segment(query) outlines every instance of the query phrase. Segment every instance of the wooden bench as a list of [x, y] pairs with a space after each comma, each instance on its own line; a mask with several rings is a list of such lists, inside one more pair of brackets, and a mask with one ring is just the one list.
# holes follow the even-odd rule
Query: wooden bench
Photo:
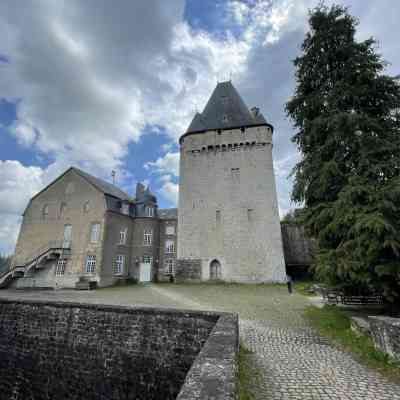
[[351, 296], [343, 295], [341, 299], [341, 303], [345, 305], [379, 305], [383, 304], [383, 298], [381, 295], [359, 296]]

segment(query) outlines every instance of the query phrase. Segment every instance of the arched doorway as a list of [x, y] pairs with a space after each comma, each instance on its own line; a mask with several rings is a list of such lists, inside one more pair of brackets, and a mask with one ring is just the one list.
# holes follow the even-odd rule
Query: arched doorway
[[210, 280], [221, 280], [222, 278], [221, 264], [220, 263], [218, 260], [213, 260], [210, 264]]

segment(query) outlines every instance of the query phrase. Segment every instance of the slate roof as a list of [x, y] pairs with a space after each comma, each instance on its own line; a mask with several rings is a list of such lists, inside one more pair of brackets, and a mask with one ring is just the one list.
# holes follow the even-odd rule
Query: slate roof
[[250, 111], [233, 85], [230, 81], [218, 83], [204, 109], [202, 113], [196, 113], [184, 136], [191, 133], [197, 133], [209, 130], [226, 129], [230, 129], [240, 127], [247, 127], [261, 125], [269, 125], [262, 114], [259, 112], [255, 115]]
[[75, 167], [71, 167], [71, 169], [88, 181], [99, 190], [106, 194], [116, 197], [122, 200], [132, 200], [129, 195], [114, 185], [94, 176], [87, 173]]
[[177, 208], [172, 208], [168, 209], [158, 209], [158, 215], [160, 219], [177, 219], [177, 216], [178, 212]]

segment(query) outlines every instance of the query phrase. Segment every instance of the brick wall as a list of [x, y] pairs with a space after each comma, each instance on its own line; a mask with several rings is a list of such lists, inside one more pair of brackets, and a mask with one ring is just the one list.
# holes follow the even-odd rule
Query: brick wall
[[0, 300], [0, 392], [5, 399], [92, 399], [175, 399], [193, 362], [206, 341], [218, 318], [218, 314], [196, 312], [190, 313], [171, 310], [145, 309], [110, 306], [38, 302], [15, 302]]

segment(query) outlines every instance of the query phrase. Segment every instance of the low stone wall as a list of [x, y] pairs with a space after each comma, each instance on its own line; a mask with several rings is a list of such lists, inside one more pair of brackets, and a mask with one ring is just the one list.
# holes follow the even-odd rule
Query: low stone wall
[[239, 340], [238, 319], [237, 315], [227, 314], [223, 314], [219, 319], [203, 348], [195, 361], [186, 377], [185, 382], [176, 400], [235, 400], [239, 398], [238, 383], [238, 365], [237, 361], [239, 344]]
[[376, 348], [383, 352], [388, 354], [393, 358], [400, 361], [400, 318], [394, 318], [379, 316], [369, 316], [368, 319], [370, 323], [370, 332], [374, 342]]
[[[237, 393], [236, 387], [238, 324], [236, 315], [148, 308], [138, 308], [83, 304], [30, 301], [14, 301], [0, 300], [0, 393], [6, 398], [37, 400], [42, 398], [79, 400], [104, 399], [175, 399], [181, 391], [178, 399], [236, 399]], [[215, 389], [211, 391], [210, 378], [214, 384]]]
[[201, 259], [178, 259], [176, 262], [175, 277], [176, 282], [201, 282]]

